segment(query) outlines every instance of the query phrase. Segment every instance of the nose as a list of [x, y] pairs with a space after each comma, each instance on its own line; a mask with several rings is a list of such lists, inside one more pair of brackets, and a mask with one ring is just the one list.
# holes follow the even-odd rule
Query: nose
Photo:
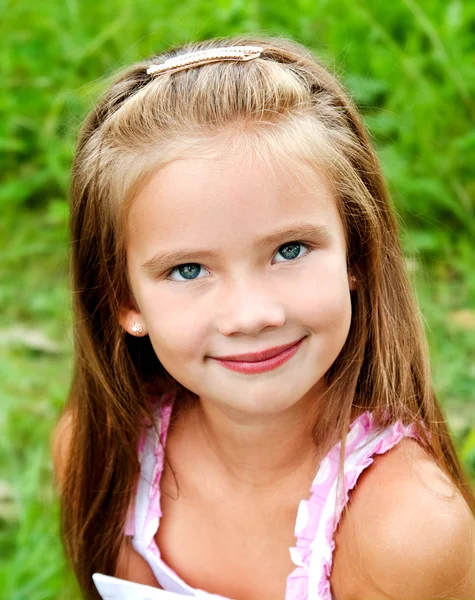
[[215, 321], [217, 330], [222, 334], [228, 336], [239, 333], [251, 336], [256, 336], [267, 328], [278, 328], [283, 326], [285, 322], [285, 306], [280, 302], [275, 289], [261, 281], [257, 282], [254, 278], [245, 279], [241, 276], [239, 281], [231, 286], [219, 304], [220, 306], [217, 312]]

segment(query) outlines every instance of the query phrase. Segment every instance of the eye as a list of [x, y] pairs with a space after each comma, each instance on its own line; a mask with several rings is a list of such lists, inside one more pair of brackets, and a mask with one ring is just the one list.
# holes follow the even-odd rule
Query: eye
[[[198, 276], [200, 272], [204, 267], [198, 263], [186, 263], [173, 268], [166, 274], [166, 279], [173, 281], [193, 281], [203, 277]], [[285, 260], [274, 262], [289, 262], [302, 257], [311, 252], [310, 246], [301, 242], [296, 241], [281, 245], [277, 251]], [[179, 274], [179, 278], [173, 277], [171, 276], [175, 273]], [[301, 252], [304, 248], [306, 251], [302, 256]]]
[[297, 241], [293, 241], [283, 245], [279, 247], [278, 251], [284, 259], [283, 261], [275, 261], [278, 262], [288, 262], [302, 257], [300, 253], [302, 249], [307, 249], [307, 254], [310, 249], [307, 245]]
[[[189, 281], [194, 280], [199, 278], [198, 274], [202, 268], [202, 265], [195, 263], [186, 263], [188, 264], [179, 265], [170, 270], [167, 275], [167, 279], [174, 281]], [[182, 277], [179, 279], [172, 278], [171, 275], [176, 272]]]

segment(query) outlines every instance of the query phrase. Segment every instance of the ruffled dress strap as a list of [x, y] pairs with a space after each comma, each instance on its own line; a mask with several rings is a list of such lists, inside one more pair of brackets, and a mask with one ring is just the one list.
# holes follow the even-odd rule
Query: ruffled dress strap
[[341, 442], [337, 443], [322, 460], [310, 490], [310, 499], [301, 501], [298, 510], [295, 531], [297, 542], [295, 547], [290, 548], [291, 558], [297, 568], [288, 576], [285, 600], [331, 600], [330, 579], [333, 552], [335, 547], [333, 536], [349, 497], [349, 493], [354, 487], [361, 473], [372, 464], [375, 455], [384, 454], [405, 437], [419, 439], [416, 426], [412, 424], [407, 426], [398, 421], [381, 430], [375, 427], [373, 414], [367, 411], [353, 421], [346, 439], [344, 470], [344, 480], [337, 486], [340, 461]]
[[162, 515], [161, 502], [161, 490], [160, 481], [164, 470], [165, 450], [169, 425], [174, 403], [176, 398], [175, 392], [171, 392], [162, 397], [160, 405], [155, 414], [157, 428], [150, 427], [145, 431], [139, 445], [139, 458], [141, 465], [141, 471], [134, 504], [130, 509], [126, 526], [125, 533], [132, 536], [132, 544], [134, 548], [149, 564], [157, 580], [164, 590], [185, 596], [201, 598], [208, 600], [230, 600], [190, 586], [171, 568], [163, 560], [155, 539]]
[[164, 466], [164, 452], [174, 400], [174, 392], [163, 395], [160, 404], [154, 415], [159, 434], [157, 439], [156, 429], [152, 426], [145, 428], [139, 441], [138, 450], [138, 457], [141, 468], [135, 499], [129, 507], [125, 528], [125, 535], [132, 536], [149, 542], [154, 535], [152, 531], [161, 516], [159, 482]]

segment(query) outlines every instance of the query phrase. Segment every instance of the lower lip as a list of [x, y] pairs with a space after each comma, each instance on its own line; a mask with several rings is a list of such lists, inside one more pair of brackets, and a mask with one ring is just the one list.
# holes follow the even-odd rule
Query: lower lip
[[266, 360], [255, 362], [234, 361], [228, 360], [224, 360], [213, 358], [215, 360], [224, 367], [231, 370], [248, 374], [256, 374], [272, 370], [280, 366], [292, 358], [297, 352], [304, 338], [299, 342], [275, 356]]

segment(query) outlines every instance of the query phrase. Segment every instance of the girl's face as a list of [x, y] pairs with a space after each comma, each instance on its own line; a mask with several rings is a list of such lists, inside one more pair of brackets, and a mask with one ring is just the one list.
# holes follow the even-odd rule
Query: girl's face
[[[281, 166], [272, 175], [263, 164], [224, 156], [219, 160], [192, 158], [176, 160], [155, 174], [135, 199], [129, 214], [127, 252], [129, 279], [134, 298], [122, 313], [121, 324], [129, 332], [134, 321], [138, 321], [148, 335], [159, 360], [174, 378], [205, 401], [244, 416], [275, 414], [301, 403], [314, 403], [323, 389], [324, 375], [340, 353], [348, 334], [351, 317], [350, 289], [344, 230], [329, 184], [321, 174], [290, 174]], [[257, 352], [302, 340], [298, 350], [288, 361], [273, 369], [257, 373], [243, 373], [228, 369], [215, 359], [224, 356]]]

